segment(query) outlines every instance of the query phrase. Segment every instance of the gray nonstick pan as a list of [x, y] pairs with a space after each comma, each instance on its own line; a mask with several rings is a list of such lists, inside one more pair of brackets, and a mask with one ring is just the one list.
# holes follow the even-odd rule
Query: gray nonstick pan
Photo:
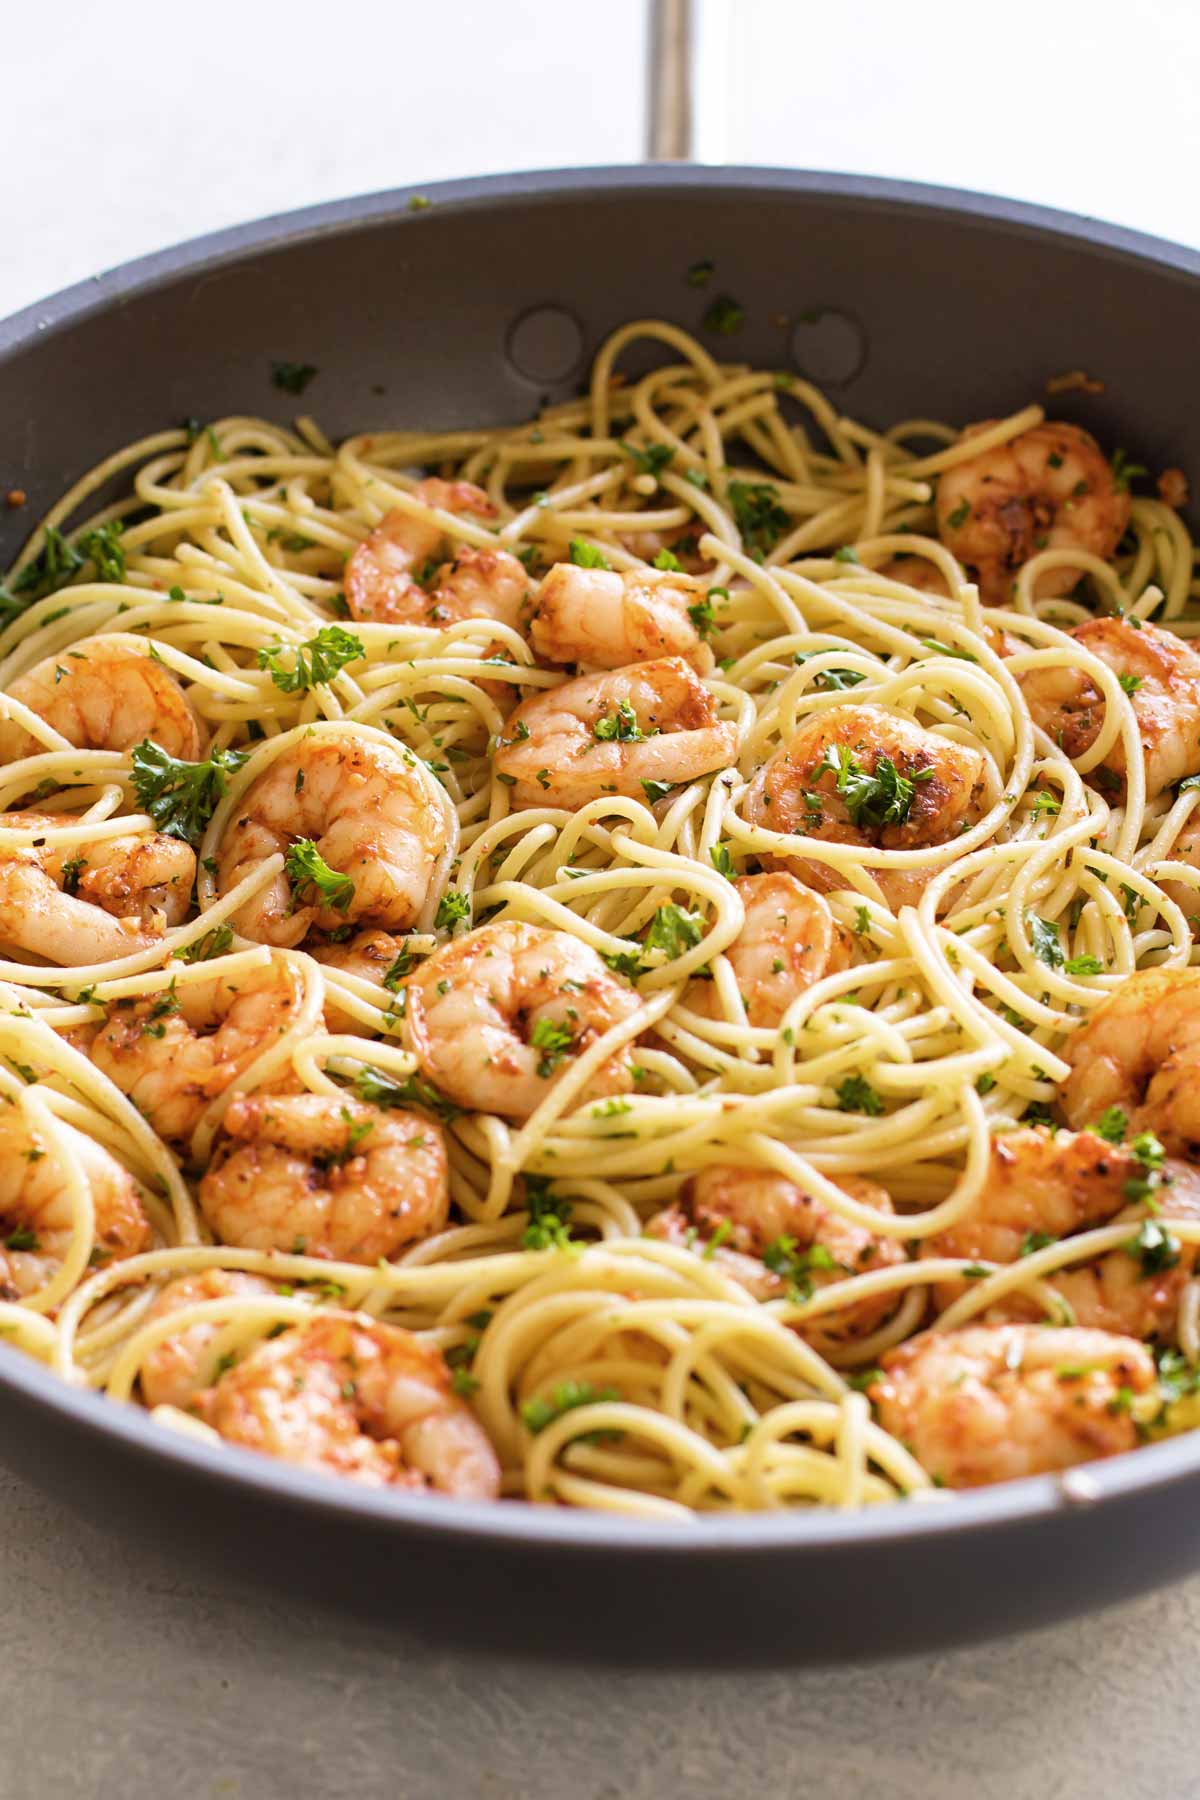
[[[1080, 367], [1104, 382], [1103, 394], [1066, 394], [1054, 408], [1154, 466], [1200, 467], [1200, 255], [1094, 222], [943, 190], [820, 174], [665, 167], [499, 177], [431, 188], [348, 201], [236, 229], [151, 257], [59, 295], [0, 325], [0, 486], [26, 489], [29, 519], [111, 449], [185, 416], [251, 411], [286, 419], [289, 401], [270, 383], [272, 359], [302, 359], [320, 369], [305, 402], [331, 434], [404, 423], [443, 426], [515, 419], [575, 391], [598, 343], [619, 322], [654, 314], [696, 329], [707, 300], [686, 284], [689, 265], [708, 258], [746, 312], [737, 358], [803, 369], [854, 415], [878, 423], [917, 413], [966, 422], [1041, 397], [1049, 376]], [[176, 1436], [137, 1411], [70, 1388], [15, 1351], [0, 1346], [0, 1453], [11, 1466], [98, 1520], [195, 1561], [205, 1558], [404, 1620], [458, 1641], [625, 1661], [797, 1662], [911, 1651], [1049, 1620], [1170, 1580], [1200, 1562], [1200, 1436], [1180, 1438], [1058, 1478], [1027, 1480], [931, 1505], [901, 1504], [852, 1516], [808, 1512], [700, 1519], [684, 1528], [514, 1503], [485, 1507], [376, 1492]], [[12, 559], [24, 525], [0, 518], [0, 565]]]

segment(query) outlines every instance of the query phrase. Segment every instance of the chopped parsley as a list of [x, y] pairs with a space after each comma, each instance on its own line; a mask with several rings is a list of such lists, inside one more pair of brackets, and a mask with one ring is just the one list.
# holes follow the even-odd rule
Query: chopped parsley
[[[568, 1380], [555, 1385], [548, 1396], [538, 1396], [525, 1401], [520, 1408], [522, 1421], [530, 1432], [535, 1435], [569, 1412], [587, 1405], [622, 1399], [620, 1391], [613, 1386], [595, 1387], [588, 1381]], [[615, 1437], [613, 1432], [580, 1433], [572, 1442], [597, 1442]]]
[[1143, 1278], [1165, 1272], [1179, 1264], [1181, 1252], [1181, 1242], [1159, 1222], [1150, 1219], [1143, 1222], [1136, 1235], [1123, 1246], [1127, 1253], [1140, 1261]]
[[1031, 944], [1035, 957], [1049, 968], [1058, 969], [1065, 967], [1065, 955], [1061, 944], [1058, 924], [1030, 913], [1027, 918]]
[[1128, 1128], [1128, 1117], [1120, 1107], [1114, 1105], [1107, 1108], [1092, 1128], [1095, 1133], [1110, 1143], [1119, 1144], [1123, 1142]]
[[797, 1254], [795, 1238], [784, 1233], [765, 1247], [761, 1258], [765, 1267], [785, 1280], [788, 1285], [788, 1297], [795, 1303], [802, 1303], [811, 1298], [813, 1291], [812, 1271], [826, 1272], [835, 1271], [842, 1267], [824, 1245], [814, 1244]]
[[257, 667], [270, 670], [272, 682], [283, 694], [305, 691], [330, 682], [344, 666], [364, 657], [366, 653], [361, 638], [335, 624], [321, 627], [314, 637], [297, 646], [280, 643], [258, 648]]
[[607, 570], [611, 567], [607, 559], [599, 549], [582, 538], [575, 537], [570, 540], [569, 552], [571, 562], [579, 567]]
[[760, 559], [766, 556], [788, 529], [791, 522], [787, 513], [780, 503], [777, 489], [769, 483], [751, 483], [731, 481], [728, 488], [728, 498], [736, 526], [750, 555]]
[[879, 1116], [884, 1110], [882, 1097], [861, 1074], [845, 1077], [836, 1090], [838, 1110], [859, 1112], [869, 1116]]
[[189, 762], [174, 758], [148, 737], [131, 750], [132, 785], [138, 800], [160, 831], [194, 845], [199, 841], [226, 790], [228, 777], [243, 767], [249, 753], [228, 749], [214, 749], [203, 762]]
[[703, 328], [718, 335], [731, 336], [740, 331], [745, 321], [745, 308], [729, 295], [721, 295], [714, 300], [705, 313], [702, 320]]
[[[819, 671], [814, 679], [814, 686], [830, 691], [838, 691], [848, 689], [866, 681], [867, 677], [861, 673], [845, 668], [835, 667]], [[798, 666], [818, 655], [826, 654], [823, 650], [795, 652], [793, 662]]]
[[435, 917], [435, 927], [442, 929], [448, 929], [453, 933], [461, 922], [469, 918], [471, 911], [471, 901], [469, 895], [449, 887], [440, 899]]
[[693, 263], [688, 269], [686, 279], [689, 286], [695, 288], [701, 288], [707, 285], [715, 271], [715, 263], [710, 259], [704, 259]]
[[572, 1210], [570, 1202], [552, 1195], [548, 1178], [528, 1175], [524, 1177], [525, 1197], [529, 1220], [522, 1235], [522, 1246], [527, 1250], [536, 1251], [549, 1249], [566, 1250], [573, 1246], [568, 1223]]
[[728, 847], [723, 842], [710, 847], [710, 858], [716, 871], [730, 880], [736, 879], [736, 871], [731, 858]]
[[645, 939], [646, 949], [662, 949], [672, 960], [701, 942], [704, 930], [704, 920], [700, 914], [686, 910], [675, 903], [669, 903], [656, 910]]
[[593, 725], [593, 737], [600, 741], [623, 741], [635, 742], [644, 741], [648, 734], [641, 730], [635, 710], [629, 701], [622, 699], [611, 714], [598, 719]]
[[234, 935], [231, 925], [224, 923], [215, 927], [192, 944], [176, 950], [172, 953], [174, 958], [189, 964], [212, 959], [225, 953], [232, 947]]
[[687, 607], [689, 618], [701, 639], [707, 637], [714, 626], [714, 612], [711, 597], [706, 596]]
[[1120, 491], [1128, 491], [1133, 481], [1148, 474], [1147, 468], [1132, 461], [1123, 449], [1118, 448], [1114, 453], [1111, 463], [1114, 486]]
[[543, 1052], [535, 1070], [541, 1079], [548, 1079], [574, 1044], [574, 1036], [569, 1026], [556, 1023], [545, 1016], [534, 1021], [529, 1040], [532, 1047]]
[[659, 572], [681, 572], [683, 566], [671, 550], [663, 548], [656, 554], [652, 567]]
[[836, 744], [831, 744], [813, 774], [814, 781], [827, 771], [835, 775], [837, 792], [843, 803], [851, 823], [857, 826], [878, 826], [904, 824], [908, 819], [915, 795], [915, 782], [932, 779], [933, 769], [915, 771], [911, 779], [902, 775], [888, 756], [878, 754], [874, 773], [869, 773], [850, 750]]
[[126, 555], [120, 540], [124, 525], [118, 520], [113, 520], [80, 536], [77, 549], [92, 562], [98, 581], [117, 583], [124, 581], [126, 576]]
[[641, 785], [648, 803], [653, 804], [667, 797], [673, 790], [676, 784], [650, 779], [642, 779]]
[[661, 443], [653, 443], [644, 447], [633, 445], [624, 440], [618, 440], [620, 447], [633, 462], [640, 473], [649, 474], [657, 479], [662, 470], [670, 464], [675, 454], [674, 446]]
[[311, 839], [297, 839], [288, 849], [285, 859], [285, 871], [297, 899], [305, 890], [317, 896], [320, 904], [345, 913], [353, 899], [356, 886], [350, 877], [329, 867]]
[[317, 367], [306, 363], [278, 360], [272, 360], [272, 383], [279, 389], [292, 395], [300, 396], [319, 372]]
[[947, 517], [947, 524], [951, 530], [958, 530], [965, 524], [970, 514], [970, 507], [967, 501], [963, 499]]
[[1069, 976], [1086, 976], [1102, 974], [1105, 970], [1105, 966], [1102, 961], [1093, 955], [1085, 953], [1068, 959], [1063, 965], [1064, 971]]

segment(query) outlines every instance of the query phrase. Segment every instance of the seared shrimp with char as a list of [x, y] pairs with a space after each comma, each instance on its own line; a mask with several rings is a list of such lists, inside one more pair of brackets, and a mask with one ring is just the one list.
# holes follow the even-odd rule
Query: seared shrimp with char
[[[444, 627], [469, 618], [492, 618], [515, 628], [520, 624], [529, 593], [529, 579], [521, 561], [505, 550], [463, 545], [448, 559], [446, 534], [435, 521], [395, 507], [352, 553], [345, 570], [345, 595], [352, 616], [359, 621]], [[428, 478], [415, 486], [414, 498], [437, 510], [491, 522], [497, 512], [485, 493], [471, 482]]]
[[508, 786], [514, 807], [555, 806], [575, 809], [608, 793], [645, 798], [647, 783], [676, 785], [730, 766], [738, 752], [738, 729], [720, 718], [715, 697], [683, 658], [673, 656], [575, 679], [524, 700], [510, 716], [493, 760], [497, 777]]
[[[507, 920], [481, 926], [440, 948], [407, 979], [406, 1034], [424, 1075], [460, 1106], [519, 1120], [527, 1118], [583, 1052], [605, 1033], [637, 1012], [638, 998], [630, 986], [607, 968], [595, 951], [570, 934]], [[633, 1085], [631, 1050], [625, 1046], [601, 1065], [589, 1082], [579, 1102], [630, 1091]]]
[[704, 641], [700, 627], [705, 616], [707, 584], [680, 572], [619, 571], [579, 566], [566, 562], [553, 565], [542, 581], [530, 620], [530, 638], [536, 654], [547, 661], [611, 669], [664, 657], [683, 657], [703, 674], [713, 668], [713, 654]]
[[[996, 606], [1008, 603], [1019, 569], [1041, 550], [1082, 551], [1106, 561], [1112, 558], [1130, 520], [1130, 494], [1118, 481], [1094, 437], [1075, 425], [1046, 421], [989, 450], [982, 451], [947, 469], [938, 482], [936, 504], [938, 532], [945, 546], [976, 576], [983, 601]], [[1035, 599], [1067, 595], [1080, 579], [1080, 569], [1067, 565], [1043, 571], [1034, 582]], [[995, 422], [985, 422], [965, 428], [961, 440], [964, 444]]]
[[235, 1095], [225, 1112], [214, 1158], [198, 1189], [201, 1208], [219, 1241], [242, 1248], [284, 1251], [369, 1264], [394, 1257], [405, 1245], [442, 1229], [448, 1217], [448, 1163], [444, 1136], [438, 1124], [404, 1109], [384, 1110], [360, 1101], [310, 1093], [275, 1095]]
[[457, 842], [457, 820], [442, 790], [399, 749], [347, 728], [309, 731], [278, 755], [239, 798], [218, 849], [217, 889], [223, 896], [273, 853], [288, 853], [302, 841], [309, 848], [238, 910], [231, 922], [241, 934], [280, 947], [297, 947], [312, 927], [327, 933], [352, 924], [396, 930], [410, 926], [427, 903], [441, 861]]
[[193, 1400], [193, 1408], [227, 1441], [313, 1469], [349, 1477], [371, 1485], [440, 1493], [461, 1499], [492, 1500], [499, 1495], [500, 1469], [492, 1444], [469, 1405], [452, 1391], [450, 1373], [440, 1352], [411, 1332], [357, 1315], [321, 1317], [262, 1343]]
[[[777, 833], [882, 850], [903, 850], [947, 843], [980, 816], [985, 776], [984, 753], [941, 736], [910, 719], [871, 705], [840, 705], [813, 713], [755, 776], [744, 804], [748, 822]], [[928, 878], [927, 871], [873, 870], [882, 892], [894, 906], [915, 901]], [[850, 884], [836, 866], [809, 858], [786, 858], [811, 885], [827, 891]], [[773, 850], [770, 860], [778, 862], [783, 853]]]

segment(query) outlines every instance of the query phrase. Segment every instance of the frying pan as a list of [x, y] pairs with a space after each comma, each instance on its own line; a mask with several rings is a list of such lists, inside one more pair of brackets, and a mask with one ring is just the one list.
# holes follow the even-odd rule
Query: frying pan
[[[610, 329], [633, 317], [660, 316], [696, 330], [715, 290], [732, 294], [746, 310], [737, 340], [709, 340], [720, 354], [814, 375], [847, 412], [878, 423], [916, 414], [965, 421], [1023, 405], [1058, 371], [1082, 367], [1104, 381], [1103, 394], [1065, 396], [1054, 408], [1151, 465], [1200, 470], [1200, 413], [1181, 399], [1200, 391], [1200, 255], [1107, 225], [953, 191], [858, 178], [776, 171], [653, 167], [476, 179], [328, 205], [209, 236], [77, 286], [0, 324], [0, 485], [26, 488], [29, 511], [0, 521], [0, 567], [15, 554], [25, 523], [112, 448], [185, 416], [253, 411], [285, 421], [290, 403], [270, 383], [272, 359], [304, 360], [320, 368], [305, 400], [331, 434], [400, 424], [445, 427], [514, 420], [577, 391], [593, 352]], [[15, 1351], [0, 1346], [0, 1454], [12, 1467], [96, 1519], [185, 1556], [404, 1621], [459, 1643], [634, 1662], [729, 1663], [829, 1660], [925, 1649], [1077, 1612], [1174, 1578], [1200, 1562], [1200, 1434], [1054, 1478], [1031, 1479], [933, 1504], [902, 1503], [858, 1515], [799, 1513], [702, 1518], [684, 1527], [544, 1507], [471, 1505], [378, 1492], [176, 1436], [137, 1411], [70, 1388]], [[685, 272], [700, 258], [715, 262], [713, 290], [689, 288]]]

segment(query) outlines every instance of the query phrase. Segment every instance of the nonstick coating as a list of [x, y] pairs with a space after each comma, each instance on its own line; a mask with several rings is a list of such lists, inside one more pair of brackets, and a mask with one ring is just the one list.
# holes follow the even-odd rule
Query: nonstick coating
[[[716, 353], [770, 366], [796, 366], [792, 345], [845, 411], [879, 425], [916, 414], [965, 423], [1038, 399], [1049, 376], [1078, 367], [1105, 381], [1103, 395], [1066, 395], [1052, 407], [1153, 466], [1200, 467], [1200, 256], [1107, 225], [944, 190], [836, 176], [655, 167], [496, 178], [430, 187], [416, 209], [408, 191], [336, 204], [212, 236], [98, 278], [0, 323], [0, 488], [25, 487], [31, 507], [0, 521], [0, 568], [35, 516], [89, 466], [121, 444], [186, 417], [252, 412], [286, 421], [297, 404], [270, 383], [272, 359], [316, 363], [320, 372], [302, 402], [332, 435], [374, 427], [514, 421], [577, 390], [593, 350], [612, 327], [636, 317], [664, 317], [695, 330], [715, 296], [730, 294], [746, 311], [736, 338], [702, 337]], [[396, 1498], [173, 1436], [138, 1412], [71, 1389], [19, 1353], [0, 1346], [0, 1456], [94, 1519], [196, 1558], [398, 1620], [459, 1644], [637, 1663], [801, 1662], [913, 1651], [1047, 1621], [1168, 1581], [1200, 1562], [1200, 1435], [1149, 1448], [1061, 1482], [1045, 1477], [943, 1502], [901, 1504], [854, 1517], [815, 1513], [707, 1519], [674, 1528], [557, 1509]], [[688, 286], [690, 265], [715, 262], [709, 287]]]

